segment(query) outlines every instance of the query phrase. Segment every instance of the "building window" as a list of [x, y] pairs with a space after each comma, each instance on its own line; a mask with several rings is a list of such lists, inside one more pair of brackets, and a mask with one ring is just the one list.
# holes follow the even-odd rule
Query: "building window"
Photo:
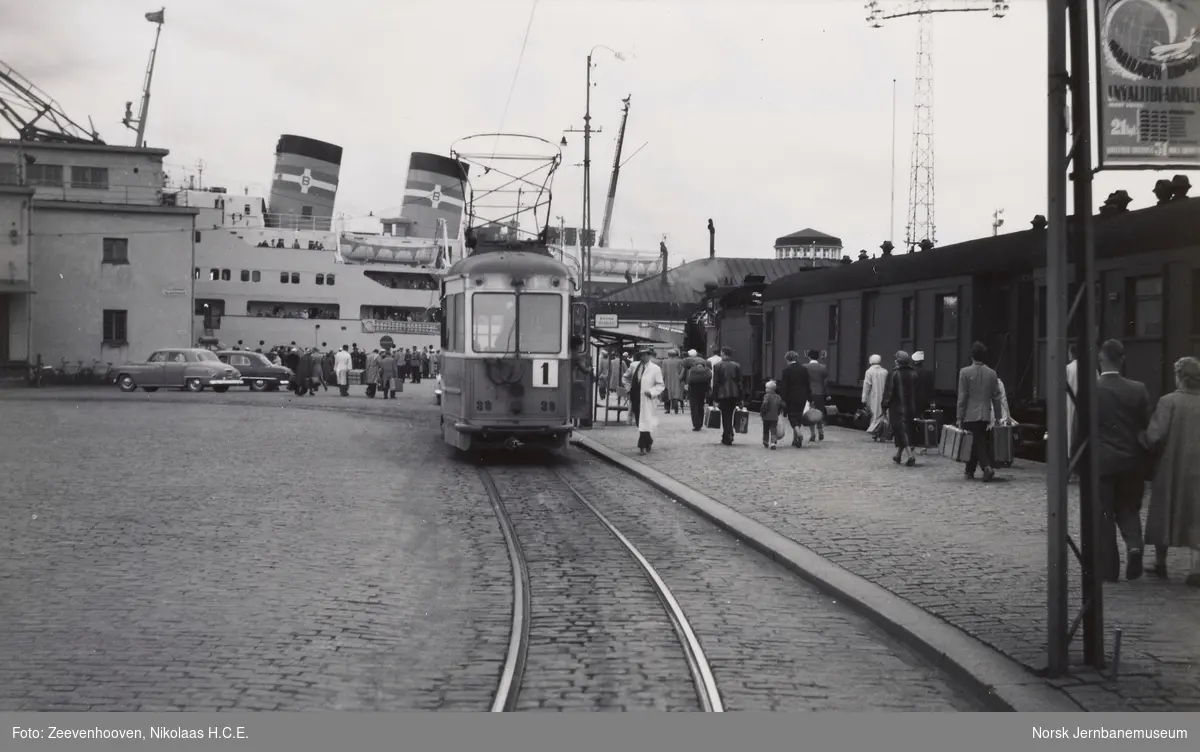
[[229, 281], [231, 278], [231, 271], [228, 269], [221, 269], [221, 281]]
[[198, 231], [194, 231], [194, 243], [200, 244], [202, 237], [201, 231], [196, 230]]
[[107, 190], [109, 186], [108, 168], [98, 167], [88, 167], [72, 166], [71, 171], [71, 179], [72, 187], [103, 190]]
[[250, 274], [249, 270], [241, 270], [240, 275], [240, 280], [243, 282], [248, 282], [250, 279]]
[[63, 183], [63, 169], [62, 165], [38, 164], [34, 163], [26, 166], [26, 180], [28, 185], [35, 186], [44, 186], [61, 187]]
[[300, 277], [299, 273], [292, 272], [290, 275], [290, 280], [291, 284], [300, 284]]
[[128, 239], [124, 238], [104, 238], [102, 242], [102, 263], [107, 264], [128, 264]]
[[280, 282], [286, 285], [289, 281], [289, 274], [286, 272], [280, 272]]
[[261, 282], [261, 276], [260, 271], [256, 270], [252, 272], [252, 282]]
[[1126, 336], [1141, 337], [1160, 337], [1162, 333], [1163, 289], [1163, 279], [1160, 275], [1127, 280], [1127, 315]]
[[122, 345], [127, 343], [127, 310], [103, 310], [103, 340], [105, 344], [114, 345]]
[[915, 305], [915, 301], [913, 297], [904, 297], [901, 302], [901, 335], [902, 339], [908, 340], [913, 338], [913, 330]]
[[251, 208], [250, 204], [245, 204], [244, 207], [244, 214], [249, 215], [251, 212]]
[[19, 173], [17, 164], [13, 163], [0, 163], [0, 184], [5, 185], [17, 185], [19, 182]]
[[210, 281], [219, 281], [220, 277], [220, 269], [214, 268], [210, 270]]
[[324, 285], [324, 274], [316, 274], [315, 280], [315, 284], [320, 285]]
[[832, 344], [838, 341], [840, 322], [840, 304], [835, 303], [829, 306], [828, 323], [828, 342]]
[[331, 274], [327, 274], [325, 278], [325, 284], [328, 286], [333, 286], [335, 282], [335, 275]]
[[947, 294], [937, 296], [935, 304], [935, 339], [952, 339], [958, 336], [958, 295]]
[[199, 280], [201, 276], [201, 272], [200, 268], [196, 267], [198, 268], [194, 268], [193, 276], [194, 280]]

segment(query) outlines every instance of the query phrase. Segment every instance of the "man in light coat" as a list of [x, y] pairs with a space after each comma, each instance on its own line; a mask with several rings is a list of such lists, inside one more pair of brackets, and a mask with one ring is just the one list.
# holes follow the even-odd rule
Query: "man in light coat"
[[349, 374], [352, 368], [352, 357], [349, 350], [349, 346], [343, 345], [343, 348], [334, 355], [334, 371], [339, 389], [340, 395], [344, 397], [349, 395]]
[[373, 397], [378, 388], [379, 374], [379, 350], [376, 349], [366, 354], [365, 368], [363, 381], [367, 388], [367, 396]]
[[665, 412], [678, 414], [681, 410], [684, 396], [683, 383], [683, 362], [678, 356], [678, 351], [672, 349], [668, 352], [668, 356], [663, 362], [661, 367], [666, 388], [664, 395]]
[[881, 366], [881, 355], [875, 354], [870, 357], [870, 365], [864, 375], [862, 402], [871, 415], [871, 422], [867, 430], [869, 434], [876, 435], [887, 422], [887, 418], [882, 409], [882, 401], [889, 371]]
[[967, 479], [973, 479], [977, 466], [983, 469], [983, 482], [990, 482], [995, 476], [988, 431], [993, 415], [1000, 416], [1004, 414], [998, 377], [995, 371], [983, 362], [988, 350], [982, 342], [974, 342], [971, 348], [972, 364], [960, 370], [958, 385], [957, 416], [958, 427], [972, 434], [972, 457], [966, 464], [965, 475]]
[[639, 432], [638, 447], [640, 454], [650, 453], [653, 443], [653, 431], [658, 427], [658, 401], [666, 387], [661, 368], [652, 359], [655, 351], [651, 348], [644, 348], [639, 352], [640, 362], [628, 370], [628, 387], [633, 411], [636, 415], [636, 419]]

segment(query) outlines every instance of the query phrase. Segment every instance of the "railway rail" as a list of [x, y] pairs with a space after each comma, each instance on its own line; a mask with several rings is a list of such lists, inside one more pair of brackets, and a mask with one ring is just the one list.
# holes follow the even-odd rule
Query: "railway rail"
[[[569, 508], [599, 524], [636, 564], [653, 590], [675, 633], [694, 686], [697, 703], [703, 712], [724, 712], [724, 705], [709, 662], [687, 616], [666, 583], [651, 563], [625, 535], [583, 494], [554, 468], [545, 468], [535, 471], [553, 479], [557, 488], [555, 495], [566, 501]], [[512, 572], [513, 592], [512, 621], [508, 650], [491, 710], [496, 713], [517, 711], [524, 679], [530, 672], [530, 639], [534, 621], [530, 569], [520, 535], [510, 513], [509, 504], [488, 468], [480, 466], [477, 470], [497, 518], [508, 548]]]

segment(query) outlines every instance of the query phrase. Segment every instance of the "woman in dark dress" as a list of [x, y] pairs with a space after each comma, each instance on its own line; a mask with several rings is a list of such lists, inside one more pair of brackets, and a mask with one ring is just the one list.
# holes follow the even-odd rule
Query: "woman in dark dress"
[[895, 356], [895, 367], [888, 377], [881, 407], [887, 411], [897, 451], [893, 458], [894, 463], [900, 464], [905, 453], [908, 455], [905, 465], [911, 467], [916, 464], [915, 454], [910, 437], [912, 423], [919, 417], [917, 398], [918, 386], [918, 375], [914, 369], [911, 357], [906, 351], [898, 351]]

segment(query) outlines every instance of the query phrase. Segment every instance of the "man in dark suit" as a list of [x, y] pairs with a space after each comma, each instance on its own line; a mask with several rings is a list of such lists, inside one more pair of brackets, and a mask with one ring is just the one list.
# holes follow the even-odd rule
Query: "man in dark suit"
[[1152, 412], [1148, 391], [1143, 383], [1124, 378], [1120, 373], [1125, 360], [1122, 342], [1108, 339], [1101, 347], [1099, 355], [1100, 374], [1097, 381], [1098, 439], [1099, 494], [1102, 512], [1100, 542], [1105, 580], [1116, 582], [1119, 578], [1120, 558], [1116, 543], [1116, 527], [1124, 540], [1128, 560], [1126, 574], [1128, 580], [1138, 579], [1143, 573], [1143, 539], [1140, 514], [1144, 490], [1145, 457], [1138, 440], [1139, 434], [1147, 428]]
[[722, 444], [732, 445], [734, 439], [733, 416], [735, 409], [742, 399], [742, 377], [740, 365], [732, 359], [733, 348], [723, 347], [720, 351], [721, 360], [715, 364], [713, 371], [713, 398], [720, 411], [722, 419]]
[[802, 433], [804, 408], [811, 400], [810, 375], [807, 367], [799, 362], [799, 355], [794, 351], [788, 351], [785, 356], [786, 365], [779, 381], [779, 394], [785, 403], [786, 413], [793, 431], [792, 446], [802, 447], [803, 440]]
[[983, 482], [989, 482], [995, 477], [988, 430], [993, 414], [998, 417], [1003, 415], [998, 375], [983, 362], [987, 352], [986, 346], [979, 341], [972, 343], [971, 352], [972, 364], [961, 369], [958, 382], [957, 421], [959, 428], [972, 433], [972, 457], [966, 464], [965, 475], [967, 479], [974, 479], [976, 467], [983, 469]]

